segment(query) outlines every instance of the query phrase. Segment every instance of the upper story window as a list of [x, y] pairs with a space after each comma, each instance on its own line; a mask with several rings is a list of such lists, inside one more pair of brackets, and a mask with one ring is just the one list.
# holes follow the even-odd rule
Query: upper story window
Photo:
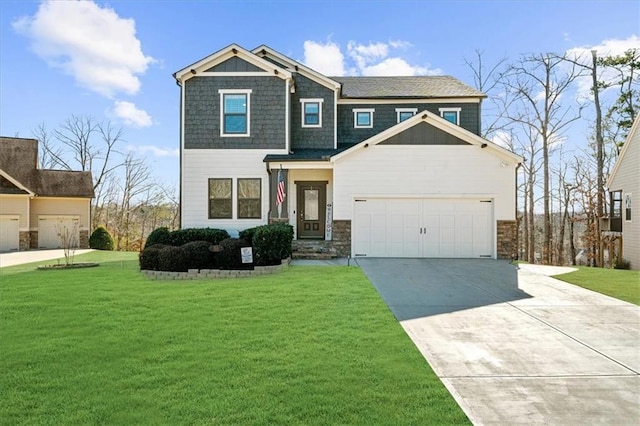
[[399, 123], [408, 119], [415, 115], [417, 112], [417, 108], [397, 108], [395, 109], [397, 116], [397, 123]]
[[375, 111], [375, 109], [353, 109], [354, 117], [354, 128], [373, 128], [373, 114]]
[[232, 179], [228, 178], [221, 179], [213, 178], [209, 180], [209, 219], [232, 219]]
[[228, 89], [219, 89], [221, 110], [220, 122], [221, 136], [233, 137], [234, 136], [250, 136], [250, 95], [253, 90], [247, 89], [242, 90]]
[[300, 101], [302, 105], [302, 127], [315, 127], [317, 128], [322, 127], [322, 107], [323, 99], [301, 99]]
[[450, 122], [454, 124], [459, 125], [460, 121], [460, 114], [461, 108], [439, 108], [439, 110], [441, 117]]

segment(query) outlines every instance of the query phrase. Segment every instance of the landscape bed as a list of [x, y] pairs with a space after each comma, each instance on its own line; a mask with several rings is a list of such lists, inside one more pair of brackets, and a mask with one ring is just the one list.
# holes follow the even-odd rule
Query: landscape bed
[[139, 272], [136, 253], [96, 252], [77, 257], [81, 262], [100, 262], [100, 268], [71, 270], [42, 275], [32, 264], [0, 269], [0, 304], [2, 348], [0, 386], [0, 419], [7, 424], [210, 424], [468, 424], [469, 421], [358, 268], [292, 266], [277, 274], [250, 278], [189, 281], [178, 284], [149, 279]]

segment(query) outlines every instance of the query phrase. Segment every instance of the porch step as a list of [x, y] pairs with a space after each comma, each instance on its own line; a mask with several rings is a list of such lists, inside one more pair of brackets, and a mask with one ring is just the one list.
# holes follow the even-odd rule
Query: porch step
[[309, 240], [305, 241], [295, 240], [292, 244], [292, 259], [305, 259], [326, 260], [338, 257], [337, 256], [337, 252], [331, 245], [331, 241], [317, 240]]

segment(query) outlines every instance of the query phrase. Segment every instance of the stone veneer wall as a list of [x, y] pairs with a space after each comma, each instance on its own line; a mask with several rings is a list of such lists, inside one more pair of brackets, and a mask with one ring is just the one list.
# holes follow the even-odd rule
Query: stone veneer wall
[[79, 248], [86, 249], [90, 248], [89, 247], [89, 231], [87, 230], [80, 230], [79, 233]]
[[28, 231], [20, 231], [19, 234], [19, 249], [20, 251], [27, 250], [31, 247], [31, 233]]
[[333, 223], [332, 238], [333, 246], [336, 251], [337, 257], [347, 257], [351, 255], [351, 220], [334, 220]]
[[518, 253], [517, 246], [517, 222], [514, 220], [497, 220], [497, 259], [515, 259]]
[[38, 231], [31, 231], [30, 234], [30, 244], [29, 248], [33, 249], [37, 249], [38, 247]]

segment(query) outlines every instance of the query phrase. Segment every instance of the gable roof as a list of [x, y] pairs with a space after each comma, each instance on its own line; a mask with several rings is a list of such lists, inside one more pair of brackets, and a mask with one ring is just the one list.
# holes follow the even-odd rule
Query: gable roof
[[331, 77], [342, 84], [341, 98], [437, 98], [474, 97], [483, 98], [487, 95], [450, 76], [405, 76], [381, 77]]
[[195, 76], [200, 73], [204, 72], [212, 67], [233, 57], [238, 57], [255, 66], [282, 79], [291, 78], [291, 73], [287, 70], [250, 52], [236, 44], [232, 44], [188, 66], [172, 74], [179, 84], [183, 81]]
[[320, 73], [310, 68], [305, 65], [290, 58], [265, 45], [262, 45], [252, 50], [252, 53], [265, 57], [271, 58], [282, 64], [288, 68], [293, 70], [328, 88], [336, 90], [340, 88], [341, 84], [335, 80]]
[[38, 148], [38, 141], [33, 139], [0, 137], [0, 168], [2, 175], [19, 188], [26, 190], [34, 196], [94, 198], [94, 194], [92, 177], [91, 172], [39, 169], [37, 168]]
[[333, 156], [330, 161], [334, 162], [357, 151], [370, 145], [375, 145], [385, 141], [394, 136], [412, 127], [424, 122], [433, 126], [462, 140], [483, 149], [488, 148], [490, 152], [514, 164], [522, 163], [522, 157], [504, 148], [434, 114], [425, 110], [416, 114], [412, 117], [351, 147]]
[[613, 169], [610, 174], [606, 184], [609, 189], [613, 189], [611, 187], [621, 165], [624, 160], [626, 153], [630, 150], [630, 146], [633, 140], [640, 139], [640, 137], [634, 137], [639, 130], [640, 124], [640, 116], [637, 116], [634, 121], [629, 133], [614, 165]]

